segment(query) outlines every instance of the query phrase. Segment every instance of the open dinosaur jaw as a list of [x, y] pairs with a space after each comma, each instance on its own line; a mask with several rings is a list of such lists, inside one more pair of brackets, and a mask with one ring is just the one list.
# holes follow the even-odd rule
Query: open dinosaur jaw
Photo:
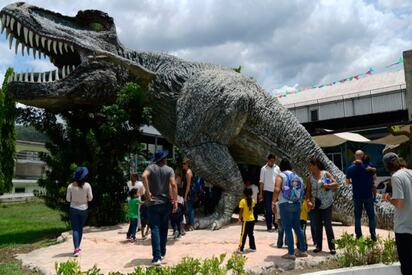
[[29, 56], [31, 50], [34, 58], [45, 58], [49, 57], [51, 62], [59, 69], [46, 72], [35, 72], [15, 73], [7, 79], [8, 83], [15, 82], [42, 83], [47, 83], [62, 80], [72, 73], [82, 62], [82, 57], [78, 48], [73, 44], [69, 42], [36, 32], [33, 27], [3, 10], [0, 12], [1, 34], [6, 31], [6, 38], [9, 42], [9, 47], [11, 51], [15, 40], [14, 50], [17, 55], [19, 51], [24, 57], [25, 51]]

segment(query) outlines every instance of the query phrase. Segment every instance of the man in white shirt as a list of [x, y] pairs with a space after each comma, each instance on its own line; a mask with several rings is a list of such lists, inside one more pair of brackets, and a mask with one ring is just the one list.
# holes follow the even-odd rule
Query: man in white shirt
[[145, 189], [142, 181], [138, 181], [138, 174], [134, 172], [132, 172], [130, 178], [131, 176], [131, 180], [127, 182], [127, 185], [130, 192], [133, 189], [137, 189], [140, 195], [146, 194], [145, 193]]
[[268, 231], [273, 231], [272, 228], [273, 224], [272, 217], [272, 200], [275, 182], [276, 176], [280, 174], [280, 169], [275, 163], [275, 157], [273, 154], [269, 154], [267, 158], [267, 163], [261, 169], [259, 182], [260, 186], [259, 201], [264, 201], [265, 213], [265, 219]]

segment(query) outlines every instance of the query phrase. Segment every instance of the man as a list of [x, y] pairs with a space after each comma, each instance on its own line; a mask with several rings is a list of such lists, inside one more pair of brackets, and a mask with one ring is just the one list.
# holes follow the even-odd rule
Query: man
[[168, 154], [168, 150], [157, 150], [152, 160], [153, 164], [149, 165], [145, 170], [142, 177], [144, 186], [146, 191], [147, 202], [146, 203], [149, 223], [151, 230], [151, 240], [153, 257], [152, 262], [155, 265], [161, 265], [162, 261], [166, 254], [166, 247], [170, 209], [171, 203], [175, 212], [177, 208], [177, 188], [173, 169], [166, 165], [166, 158]]
[[261, 168], [259, 184], [260, 186], [259, 201], [264, 201], [265, 215], [265, 219], [268, 231], [272, 231], [272, 225], [273, 227], [272, 218], [272, 200], [275, 183], [276, 176], [280, 173], [279, 167], [275, 164], [275, 157], [273, 154], [269, 154], [267, 158], [267, 163]]
[[394, 153], [386, 153], [383, 158], [383, 162], [386, 169], [391, 175], [392, 190], [392, 194], [388, 193], [385, 193], [384, 200], [389, 202], [395, 206], [394, 221], [394, 228], [398, 254], [401, 265], [401, 271], [403, 275], [408, 275], [412, 274], [412, 264], [411, 260], [412, 250], [412, 170], [404, 168], [403, 169], [398, 156]]
[[363, 162], [365, 155], [363, 151], [359, 150], [355, 152], [355, 160], [351, 166], [347, 170], [347, 184], [352, 184], [352, 189], [354, 206], [355, 226], [355, 233], [357, 238], [360, 238], [362, 235], [361, 224], [362, 212], [365, 208], [368, 217], [369, 223], [369, 229], [371, 236], [372, 240], [376, 241], [376, 220], [374, 207], [373, 184], [374, 170], [369, 167], [369, 164]]
[[130, 176], [130, 181], [127, 182], [127, 185], [130, 192], [132, 188], [133, 189], [137, 189], [137, 190], [141, 196], [142, 195], [145, 194], [145, 189], [142, 181], [138, 181], [138, 175], [136, 172], [132, 172]]

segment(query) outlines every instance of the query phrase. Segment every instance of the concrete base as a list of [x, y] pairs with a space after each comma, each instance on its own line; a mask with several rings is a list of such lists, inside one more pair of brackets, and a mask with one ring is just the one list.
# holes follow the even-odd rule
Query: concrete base
[[[150, 237], [146, 240], [142, 240], [139, 233], [137, 243], [130, 243], [126, 241], [127, 224], [103, 228], [87, 228], [83, 236], [82, 246], [82, 255], [77, 259], [84, 271], [96, 264], [105, 275], [110, 271], [119, 271], [123, 273], [132, 272], [136, 265], [151, 265], [151, 242]], [[208, 258], [225, 253], [229, 256], [236, 251], [239, 242], [241, 227], [237, 222], [216, 231], [204, 230], [197, 230], [188, 232], [179, 240], [173, 240], [171, 236], [172, 231], [170, 230], [165, 261], [167, 265], [174, 265], [181, 261], [183, 257]], [[288, 252], [286, 247], [279, 249], [274, 246], [277, 239], [277, 232], [267, 232], [265, 223], [261, 220], [255, 227], [255, 235], [257, 251], [244, 253], [247, 258], [246, 266], [249, 271], [259, 274], [273, 274], [273, 270], [303, 270], [309, 267], [317, 266], [330, 257], [325, 239], [323, 245], [325, 251], [317, 254], [310, 252], [307, 258], [299, 258], [295, 261], [287, 260], [280, 257]], [[54, 268], [55, 262], [61, 262], [72, 259], [73, 246], [71, 234], [65, 234], [58, 240], [62, 243], [32, 251], [27, 254], [23, 254], [16, 256], [27, 266], [40, 270], [45, 274], [54, 274]], [[355, 227], [334, 225], [334, 232], [337, 239], [344, 232], [353, 233]], [[309, 228], [307, 228], [307, 235], [310, 251], [314, 250]], [[388, 237], [389, 231], [383, 230], [378, 230], [378, 234], [384, 237]], [[363, 226], [363, 233], [369, 232], [367, 228]]]

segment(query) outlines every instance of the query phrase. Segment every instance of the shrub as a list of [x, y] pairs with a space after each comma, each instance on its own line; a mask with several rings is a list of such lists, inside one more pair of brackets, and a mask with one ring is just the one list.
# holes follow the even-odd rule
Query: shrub
[[[181, 262], [174, 266], [168, 267], [169, 266], [157, 267], [145, 267], [137, 266], [132, 273], [127, 274], [129, 275], [179, 275], [183, 274], [214, 275], [223, 275], [228, 273], [236, 275], [246, 274], [245, 268], [246, 258], [240, 255], [234, 254], [230, 257], [226, 265], [223, 264], [226, 254], [222, 254], [218, 257], [215, 256], [208, 259], [197, 259], [189, 257], [185, 257]], [[82, 272], [77, 261], [69, 260], [70, 261], [55, 264], [56, 275], [98, 275], [102, 274], [99, 268], [95, 266], [84, 272]], [[119, 272], [110, 272], [109, 275], [125, 275]]]
[[390, 264], [398, 260], [395, 242], [394, 239], [389, 236], [385, 240], [378, 236], [377, 241], [373, 241], [372, 239], [363, 237], [356, 239], [353, 234], [344, 233], [341, 238], [335, 241], [337, 249], [341, 250], [337, 260], [340, 267], [347, 267], [380, 263]]

